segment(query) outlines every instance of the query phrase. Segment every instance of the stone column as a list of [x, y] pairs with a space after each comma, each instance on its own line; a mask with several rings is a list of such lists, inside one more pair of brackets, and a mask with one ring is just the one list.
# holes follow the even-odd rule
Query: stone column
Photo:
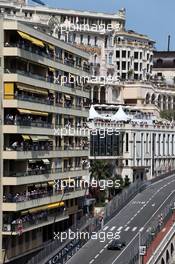
[[94, 90], [94, 86], [92, 86], [91, 89], [91, 102], [93, 102], [93, 98]]
[[100, 99], [101, 90], [101, 87], [99, 85], [98, 90], [98, 101], [100, 104], [101, 99], [100, 101], [101, 97]]

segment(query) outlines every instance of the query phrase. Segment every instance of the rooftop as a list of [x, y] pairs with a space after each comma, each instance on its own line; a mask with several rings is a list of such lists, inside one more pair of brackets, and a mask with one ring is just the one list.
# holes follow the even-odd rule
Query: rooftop
[[[116, 20], [120, 19], [121, 20], [125, 20], [125, 9], [120, 10], [114, 14], [100, 12], [76, 10], [67, 9], [53, 8], [46, 6], [41, 6], [27, 5], [23, 5], [22, 9], [24, 10], [22, 11], [31, 11], [39, 13], [48, 13], [51, 15], [55, 14], [59, 15], [64, 15], [79, 16], [84, 16], [88, 17], [112, 19]], [[11, 7], [15, 9], [21, 9], [21, 5], [16, 3], [10, 2], [9, 4], [9, 1], [3, 2], [5, 1], [0, 0], [0, 7]]]

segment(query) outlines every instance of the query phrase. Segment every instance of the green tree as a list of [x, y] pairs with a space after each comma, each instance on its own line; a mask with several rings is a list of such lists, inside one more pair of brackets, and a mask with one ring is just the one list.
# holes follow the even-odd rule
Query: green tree
[[175, 110], [164, 110], [160, 112], [160, 117], [164, 119], [166, 119], [170, 121], [175, 120]]
[[104, 190], [100, 190], [103, 189], [99, 185], [100, 180], [105, 180], [112, 179], [113, 171], [113, 165], [108, 162], [101, 160], [94, 160], [93, 162], [92, 160], [90, 171], [90, 181], [95, 180], [97, 181], [97, 187], [92, 187], [90, 188], [90, 192], [94, 198], [96, 198], [97, 203], [104, 203], [105, 199], [105, 198], [109, 198], [110, 194], [110, 190], [111, 188], [106, 189], [106, 187]]

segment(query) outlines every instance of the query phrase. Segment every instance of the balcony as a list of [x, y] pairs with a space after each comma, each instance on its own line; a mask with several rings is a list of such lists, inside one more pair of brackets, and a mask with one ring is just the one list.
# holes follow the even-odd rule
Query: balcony
[[9, 198], [6, 196], [4, 197], [4, 201], [2, 204], [2, 211], [18, 211], [27, 209], [41, 206], [43, 205], [57, 202], [76, 198], [85, 196], [85, 189], [77, 188], [70, 188], [64, 195], [64, 197], [62, 191], [55, 191], [55, 193], [52, 191], [45, 191], [38, 194], [33, 194], [33, 199], [32, 197], [27, 195], [28, 194], [20, 194]]
[[[36, 229], [41, 227], [68, 219], [69, 219], [69, 216], [68, 211], [64, 211], [59, 213], [50, 214], [49, 215], [47, 211], [43, 212], [38, 213], [40, 214], [35, 214], [35, 215], [32, 219], [32, 215], [30, 213], [30, 219], [28, 216], [28, 218], [23, 216], [21, 219], [17, 219], [14, 223], [8, 224], [4, 223], [3, 225], [3, 229], [2, 231], [3, 235], [19, 235], [21, 232], [21, 227], [22, 229], [22, 233]], [[20, 223], [15, 223], [15, 222], [19, 222]]]
[[38, 169], [34, 169], [22, 172], [14, 172], [9, 174], [8, 176], [6, 175], [2, 178], [2, 182], [4, 186], [9, 186], [21, 185], [38, 183], [52, 181], [60, 179], [71, 178], [75, 178], [78, 176], [80, 177], [89, 175], [89, 169], [86, 167], [78, 167], [67, 168], [47, 169], [42, 170]]
[[66, 147], [54, 147], [52, 146], [46, 147], [31, 146], [26, 148], [22, 147], [17, 147], [16, 151], [15, 149], [14, 151], [13, 148], [9, 147], [5, 147], [5, 149], [3, 152], [3, 159], [8, 159], [6, 160], [13, 159], [11, 160], [20, 159], [35, 159], [44, 158], [46, 159], [51, 158], [55, 158], [60, 157], [58, 158], [71, 157], [85, 157], [89, 156], [89, 149], [87, 148], [85, 149], [81, 147], [74, 147], [76, 148], [69, 146], [71, 147], [64, 146]]
[[14, 96], [14, 100], [9, 100], [7, 99], [3, 101], [3, 107], [6, 108], [13, 108], [30, 109], [36, 111], [38, 111], [39, 108], [41, 111], [50, 113], [70, 115], [84, 117], [88, 117], [88, 109], [84, 108], [85, 107], [78, 105], [80, 104], [62, 104], [58, 103], [55, 105], [46, 104], [42, 104], [42, 102], [32, 101], [33, 97], [27, 96], [23, 97]]
[[57, 92], [59, 90], [60, 92], [67, 93], [74, 95], [81, 96], [87, 98], [89, 98], [89, 90], [85, 87], [82, 88], [82, 86], [74, 86], [74, 88], [72, 88], [71, 84], [67, 83], [65, 83], [62, 85], [56, 82], [56, 81], [49, 83], [51, 82], [47, 82], [46, 78], [42, 78], [35, 76], [29, 74], [24, 71], [18, 71], [18, 70], [10, 72], [10, 70], [6, 69], [5, 68], [4, 77], [4, 81], [7, 82], [15, 82], [24, 83], [28, 85], [31, 85], [35, 87], [41, 87], [49, 90], [53, 90]]
[[[11, 43], [5, 44], [4, 51], [5, 56], [15, 56], [15, 55], [20, 57], [22, 53], [22, 57], [29, 59], [35, 61], [44, 63], [46, 65], [51, 66], [57, 69], [61, 69], [64, 68], [64, 70], [69, 72], [69, 71], [75, 74], [76, 72], [77, 74], [76, 69], [81, 72], [78, 73], [82, 74], [82, 71], [89, 73], [90, 72], [90, 68], [88, 64], [83, 65], [80, 67], [75, 61], [75, 59], [68, 58], [66, 57], [63, 59], [59, 54], [47, 53], [39, 49], [35, 46], [27, 45], [17, 42], [19, 43]], [[70, 67], [73, 69], [67, 68], [65, 68], [65, 65]]]

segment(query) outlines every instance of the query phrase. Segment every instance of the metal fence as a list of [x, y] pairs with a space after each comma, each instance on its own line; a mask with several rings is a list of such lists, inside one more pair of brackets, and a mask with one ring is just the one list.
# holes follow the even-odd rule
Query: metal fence
[[130, 200], [138, 193], [143, 190], [147, 187], [147, 182], [139, 181], [137, 181], [129, 186], [128, 188], [124, 189], [123, 190], [120, 194], [116, 196], [105, 206], [104, 221], [106, 223], [118, 213], [128, 202]]
[[[151, 220], [149, 224], [150, 228], [149, 230], [147, 229], [148, 232], [146, 232], [142, 233], [141, 238], [140, 245], [146, 246], [146, 248], [149, 248], [155, 238], [160, 231], [161, 230], [162, 230], [172, 215], [174, 211], [175, 199], [174, 195], [173, 197], [169, 203], [165, 206], [163, 206], [162, 210], [155, 216], [153, 220]], [[137, 246], [134, 247], [135, 251], [132, 258], [129, 260], [128, 264], [137, 264], [139, 259], [139, 246], [135, 247]], [[161, 214], [161, 223], [159, 217]], [[137, 237], [136, 239], [138, 240]], [[139, 234], [138, 235], [139, 237]]]
[[[44, 248], [36, 255], [32, 259], [27, 262], [27, 264], [51, 263], [53, 262], [48, 262], [48, 256], [54, 256], [56, 259], [54, 263], [64, 263], [81, 247], [88, 241], [86, 240], [78, 240], [80, 241], [69, 240], [64, 243], [61, 243], [60, 239], [56, 239], [46, 244]], [[130, 199], [131, 199], [142, 189], [146, 187], [145, 183], [140, 181], [132, 184], [127, 188], [122, 191], [121, 193], [116, 196], [105, 206], [104, 215], [104, 223], [106, 223], [126, 205]], [[70, 227], [71, 231], [85, 231], [91, 233], [100, 230], [101, 226], [101, 222], [100, 222], [99, 218], [95, 217], [91, 218], [85, 216], [79, 220], [76, 224]]]

